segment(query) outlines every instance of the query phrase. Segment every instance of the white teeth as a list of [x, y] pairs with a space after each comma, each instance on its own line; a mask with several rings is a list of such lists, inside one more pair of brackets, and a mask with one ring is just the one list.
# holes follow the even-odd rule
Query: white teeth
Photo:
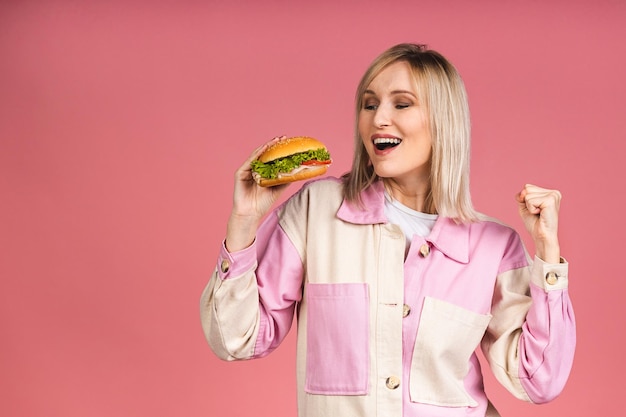
[[377, 138], [373, 140], [374, 144], [383, 144], [385, 143], [398, 144], [402, 141], [401, 140], [397, 138]]

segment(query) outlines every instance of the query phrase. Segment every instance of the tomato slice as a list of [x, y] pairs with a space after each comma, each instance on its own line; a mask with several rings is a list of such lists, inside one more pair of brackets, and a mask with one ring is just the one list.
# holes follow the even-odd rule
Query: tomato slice
[[301, 166], [302, 165], [324, 165], [331, 164], [331, 159], [323, 161], [315, 160], [310, 160], [302, 162]]

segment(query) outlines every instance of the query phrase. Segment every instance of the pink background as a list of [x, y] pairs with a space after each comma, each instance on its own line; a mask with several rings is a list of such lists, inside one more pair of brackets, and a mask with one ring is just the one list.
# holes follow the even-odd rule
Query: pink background
[[336, 176], [348, 169], [352, 147], [353, 95], [359, 77], [374, 56], [397, 41], [425, 42], [453, 60], [466, 80], [473, 117], [472, 188], [476, 207], [522, 230], [513, 196], [525, 181], [562, 190], [562, 251], [571, 263], [571, 294], [577, 311], [579, 342], [573, 372], [563, 395], [549, 405], [535, 406], [516, 401], [487, 375], [487, 390], [504, 416], [614, 416], [623, 415], [624, 323], [626, 284], [623, 274], [624, 201], [626, 2], [614, 0], [526, 1], [258, 1], [8, 1], [0, 2], [0, 416], [93, 417], [108, 416], [295, 416], [294, 333], [271, 357], [256, 361], [225, 364], [214, 357], [204, 339], [199, 322], [198, 299], [213, 267], [230, 206], [233, 171], [255, 147], [277, 134], [315, 136], [327, 142], [335, 160], [330, 172]]

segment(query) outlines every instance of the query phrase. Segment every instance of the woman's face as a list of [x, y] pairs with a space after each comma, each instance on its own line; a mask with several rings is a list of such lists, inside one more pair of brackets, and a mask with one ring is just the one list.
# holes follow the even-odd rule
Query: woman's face
[[362, 98], [363, 105], [359, 112], [358, 130], [376, 173], [379, 177], [391, 179], [398, 183], [428, 182], [430, 169], [431, 139], [427, 113], [423, 104], [419, 103], [416, 84], [408, 63], [404, 62], [397, 62], [390, 65], [375, 77], [366, 90]]

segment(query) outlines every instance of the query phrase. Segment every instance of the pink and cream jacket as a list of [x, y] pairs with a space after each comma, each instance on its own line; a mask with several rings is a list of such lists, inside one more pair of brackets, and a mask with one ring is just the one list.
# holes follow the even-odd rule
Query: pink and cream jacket
[[440, 216], [428, 237], [413, 237], [405, 259], [405, 237], [399, 227], [386, 221], [382, 183], [376, 183], [362, 193], [363, 208], [344, 201], [339, 179], [323, 179], [309, 183], [265, 219], [251, 247], [230, 254], [222, 245], [217, 266], [201, 298], [201, 320], [208, 343], [217, 356], [228, 361], [263, 357], [276, 348], [286, 336], [297, 312], [297, 363], [298, 409], [300, 417], [336, 417], [499, 416], [485, 395], [479, 359], [474, 351], [480, 346], [496, 379], [516, 397], [536, 403], [551, 401], [561, 392], [570, 373], [575, 349], [575, 320], [568, 293], [568, 264], [547, 264], [537, 258], [530, 260], [516, 231], [487, 217], [470, 224], [460, 224]]

